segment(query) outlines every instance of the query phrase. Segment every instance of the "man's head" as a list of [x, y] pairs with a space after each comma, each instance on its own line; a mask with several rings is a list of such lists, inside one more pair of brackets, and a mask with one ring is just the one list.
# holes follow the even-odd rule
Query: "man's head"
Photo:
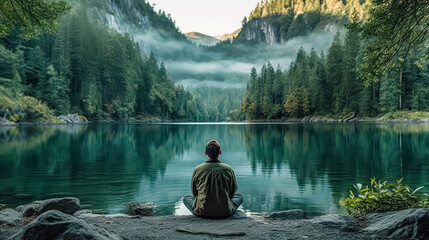
[[209, 158], [214, 159], [218, 158], [218, 157], [221, 153], [220, 148], [220, 144], [215, 140], [210, 140], [206, 145], [206, 150], [205, 154], [209, 156]]

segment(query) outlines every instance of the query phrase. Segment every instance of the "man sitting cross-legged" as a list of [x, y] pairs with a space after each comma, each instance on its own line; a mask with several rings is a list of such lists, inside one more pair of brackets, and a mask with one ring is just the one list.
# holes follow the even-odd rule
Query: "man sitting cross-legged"
[[205, 154], [210, 158], [206, 162], [196, 167], [193, 173], [191, 184], [192, 196], [189, 195], [184, 197], [183, 201], [186, 207], [196, 216], [207, 218], [222, 218], [231, 216], [243, 202], [243, 198], [241, 194], [235, 194], [237, 187], [236, 178], [233, 169], [229, 166], [221, 162], [218, 158], [221, 153], [220, 148], [220, 144], [215, 140], [207, 142]]

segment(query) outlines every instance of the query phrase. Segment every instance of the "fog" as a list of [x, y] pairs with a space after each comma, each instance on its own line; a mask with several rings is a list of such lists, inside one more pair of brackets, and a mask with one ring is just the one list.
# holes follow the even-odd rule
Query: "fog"
[[[188, 90], [201, 100], [209, 114], [211, 121], [225, 121], [230, 110], [240, 108], [241, 98], [249, 78], [250, 72], [254, 66], [259, 73], [263, 64], [270, 62], [275, 69], [279, 68], [283, 71], [288, 68], [291, 62], [295, 59], [297, 52], [301, 47], [308, 53], [314, 48], [320, 56], [321, 51], [326, 53], [331, 45], [335, 33], [327, 31], [313, 33], [307, 36], [296, 37], [284, 43], [271, 45], [266, 43], [248, 43], [244, 44], [236, 43], [231, 44], [223, 42], [211, 47], [194, 44], [185, 38], [175, 39], [172, 35], [161, 30], [152, 28], [147, 25], [145, 27], [126, 24], [122, 22], [122, 33], [127, 33], [138, 43], [143, 55], [147, 57], [150, 53], [154, 53], [159, 62], [164, 62], [168, 75], [176, 86], [181, 86]], [[118, 25], [108, 26], [115, 29]], [[177, 34], [176, 38], [181, 38]]]
[[228, 88], [245, 88], [252, 67], [254, 67], [259, 71], [261, 67], [269, 61], [275, 68], [280, 67], [283, 72], [294, 59], [299, 48], [303, 47], [306, 52], [310, 52], [313, 47], [319, 54], [322, 51], [326, 52], [332, 43], [334, 33], [326, 32], [313, 33], [307, 36], [297, 37], [281, 44], [269, 45], [264, 43], [251, 45], [233, 44], [233, 54], [229, 50], [216, 46], [212, 47], [198, 46], [185, 40], [173, 40], [167, 36], [168, 34], [158, 30], [150, 29], [143, 32], [137, 30], [128, 32], [138, 42], [143, 52], [147, 53], [154, 52], [158, 59], [164, 62], [168, 73], [171, 78], [176, 85], [182, 85], [186, 88], [197, 88], [200, 86], [209, 86], [223, 89]]
[[183, 86], [187, 89], [193, 89], [198, 88], [209, 87], [223, 89], [241, 89], [245, 88], [246, 84], [245, 82], [239, 83], [221, 82], [214, 80], [209, 80], [189, 79], [184, 79], [176, 82], [177, 85]]

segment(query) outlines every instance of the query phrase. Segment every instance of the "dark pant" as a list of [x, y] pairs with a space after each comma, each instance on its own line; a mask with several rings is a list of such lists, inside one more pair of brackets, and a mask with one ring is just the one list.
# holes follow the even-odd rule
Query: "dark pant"
[[[195, 215], [201, 217], [212, 218], [209, 216], [204, 216], [193, 211], [192, 206], [195, 199], [193, 196], [189, 195], [188, 195], [183, 198], [183, 202], [186, 207]], [[242, 204], [243, 200], [243, 196], [240, 194], [235, 194], [233, 198], [231, 199], [235, 205], [235, 210]], [[212, 217], [215, 218], [222, 218], [220, 217]], [[230, 216], [226, 216], [224, 217], [228, 217]]]

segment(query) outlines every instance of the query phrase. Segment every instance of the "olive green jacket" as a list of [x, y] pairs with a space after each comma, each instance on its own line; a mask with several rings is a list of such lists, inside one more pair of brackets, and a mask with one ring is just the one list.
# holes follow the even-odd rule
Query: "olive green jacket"
[[234, 213], [236, 206], [231, 200], [237, 189], [236, 177], [232, 168], [218, 160], [208, 159], [210, 160], [196, 167], [193, 173], [191, 185], [192, 193], [195, 198], [192, 208], [196, 213], [207, 216], [228, 216]]

